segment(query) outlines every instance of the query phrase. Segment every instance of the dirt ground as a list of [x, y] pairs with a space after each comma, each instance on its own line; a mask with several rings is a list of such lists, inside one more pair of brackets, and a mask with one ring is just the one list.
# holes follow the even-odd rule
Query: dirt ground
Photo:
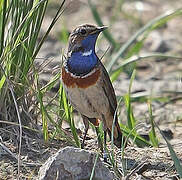
[[[135, 97], [142, 95], [152, 95], [156, 97], [170, 97], [171, 101], [167, 103], [156, 101], [152, 103], [153, 113], [155, 121], [166, 135], [181, 161], [182, 159], [182, 122], [182, 115], [181, 110], [182, 100], [182, 64], [181, 60], [169, 59], [154, 59], [149, 61], [143, 61], [137, 65], [137, 74], [132, 87], [132, 95]], [[182, 5], [182, 0], [166, 0], [128, 1], [124, 2], [122, 6], [123, 11], [116, 13], [119, 6], [119, 0], [107, 1], [102, 0], [100, 1], [93, 0], [101, 15], [104, 24], [109, 26], [109, 30], [121, 45], [125, 42], [141, 27], [149, 21], [154, 18], [169, 10], [178, 8]], [[166, 179], [179, 179], [174, 167], [173, 161], [171, 160], [169, 151], [162, 137], [158, 135], [160, 139], [160, 148], [138, 148], [132, 143], [125, 149], [126, 169], [129, 175], [126, 179], [144, 179], [149, 180]], [[85, 23], [95, 24], [95, 22], [88, 5], [87, 1], [81, 0], [73, 0], [70, 4], [51, 33], [48, 39], [45, 43], [38, 56], [42, 58], [53, 58], [52, 63], [48, 65], [46, 71], [42, 73], [41, 77], [43, 82], [47, 82], [51, 77], [51, 73], [52, 68], [60, 64], [61, 48], [63, 51], [66, 47], [66, 44], [59, 41], [58, 38], [63, 25], [71, 31], [75, 26]], [[68, 145], [65, 141], [55, 140], [46, 144], [42, 139], [42, 134], [32, 132], [26, 130], [23, 137], [21, 157], [22, 161], [21, 172], [22, 179], [36, 179], [39, 168], [52, 154], [56, 153], [58, 149]], [[171, 54], [182, 57], [182, 33], [181, 22], [182, 16], [169, 21], [165, 26], [151, 32], [149, 36], [146, 40], [141, 53], [156, 52]], [[16, 179], [17, 175], [17, 158], [13, 155], [18, 155], [18, 137], [16, 141], [10, 138], [16, 133], [17, 129], [13, 125], [4, 129], [0, 129], [1, 137], [7, 137], [0, 140], [0, 179]], [[134, 109], [134, 113], [139, 125], [137, 131], [141, 134], [147, 134], [149, 127], [148, 107], [146, 103], [140, 102], [131, 104]], [[123, 95], [128, 91], [129, 79], [126, 74], [122, 73], [117, 81], [113, 83], [117, 96]], [[51, 6], [47, 14], [43, 25], [42, 32], [46, 29], [57, 7], [56, 0]], [[86, 149], [96, 151], [96, 139], [91, 129], [89, 134], [90, 140], [87, 141]], [[98, 53], [102, 55], [109, 45], [107, 41], [102, 38], [99, 41]], [[126, 113], [121, 104], [121, 116], [124, 124], [126, 121]], [[117, 158], [120, 169], [122, 170], [120, 152], [116, 149]], [[76, 124], [79, 129], [83, 130], [83, 124], [77, 118]], [[8, 153], [4, 150], [4, 146], [12, 152], [13, 154]], [[107, 58], [105, 61], [109, 61]]]

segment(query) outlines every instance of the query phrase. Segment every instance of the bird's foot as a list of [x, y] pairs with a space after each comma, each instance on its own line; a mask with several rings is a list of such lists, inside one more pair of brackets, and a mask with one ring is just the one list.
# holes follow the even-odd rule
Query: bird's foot
[[105, 150], [103, 152], [103, 156], [104, 162], [108, 163], [107, 162], [107, 154]]
[[83, 141], [81, 144], [81, 149], [84, 149], [85, 145], [85, 143]]

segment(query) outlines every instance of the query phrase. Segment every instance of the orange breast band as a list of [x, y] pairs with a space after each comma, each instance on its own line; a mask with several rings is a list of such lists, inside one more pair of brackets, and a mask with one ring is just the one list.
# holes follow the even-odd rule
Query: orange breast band
[[62, 71], [62, 78], [63, 82], [68, 88], [71, 87], [73, 88], [77, 86], [79, 88], [88, 88], [90, 86], [95, 84], [99, 78], [100, 77], [100, 73], [101, 73], [99, 69], [98, 69], [92, 74], [88, 76], [84, 77], [75, 77], [70, 74], [72, 73], [67, 72], [63, 66]]

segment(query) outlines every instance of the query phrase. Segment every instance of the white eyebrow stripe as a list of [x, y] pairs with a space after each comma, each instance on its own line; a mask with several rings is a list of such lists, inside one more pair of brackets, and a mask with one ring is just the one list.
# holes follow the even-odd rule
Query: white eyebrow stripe
[[82, 56], [88, 56], [92, 54], [92, 50], [88, 50], [90, 51], [87, 51], [83, 53], [82, 52]]

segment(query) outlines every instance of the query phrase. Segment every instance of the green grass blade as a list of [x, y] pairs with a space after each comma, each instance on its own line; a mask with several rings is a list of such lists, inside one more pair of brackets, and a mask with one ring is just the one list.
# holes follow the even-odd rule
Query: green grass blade
[[152, 146], [152, 144], [137, 134], [135, 128], [136, 130], [136, 127], [133, 129], [132, 130], [130, 129], [126, 126], [122, 124], [120, 124], [120, 126], [122, 130], [122, 131], [127, 137], [132, 139], [136, 144], [139, 148], [140, 147]]
[[6, 78], [6, 76], [4, 74], [0, 81], [0, 91], [3, 86], [5, 82]]
[[146, 38], [141, 38], [143, 39], [137, 42], [132, 46], [131, 47], [127, 53], [126, 57], [124, 58], [127, 59], [136, 54], [138, 54], [143, 46], [144, 40]]
[[64, 89], [62, 93], [62, 97], [63, 105], [65, 110], [66, 116], [66, 118], [70, 120], [71, 118], [70, 108], [67, 100], [66, 95], [64, 91]]
[[40, 107], [40, 111], [42, 118], [43, 134], [44, 140], [47, 141], [48, 141], [48, 128], [46, 115], [46, 111], [43, 101], [43, 93], [40, 91], [39, 86], [38, 79], [38, 75], [36, 72], [35, 77], [35, 78], [37, 86], [37, 98], [39, 101]]
[[52, 29], [55, 24], [59, 18], [63, 11], [62, 10], [66, 0], [63, 0], [56, 14], [47, 30], [43, 37], [41, 39], [38, 45], [34, 54], [33, 53], [33, 57], [34, 59], [37, 55], [39, 51], [43, 44], [43, 43]]
[[[103, 26], [103, 24], [100, 16], [97, 10], [95, 5], [90, 1], [92, 0], [88, 0], [88, 3], [89, 5], [95, 20], [99, 26]], [[117, 49], [119, 45], [114, 39], [112, 35], [110, 34], [108, 30], [104, 30], [106, 31], [103, 31], [103, 33], [106, 38], [110, 43], [115, 50], [115, 48]]]
[[133, 114], [131, 106], [130, 98], [129, 94], [125, 94], [127, 95], [124, 95], [124, 100], [127, 113], [127, 124], [129, 128], [129, 129], [133, 129], [133, 122], [132, 124], [133, 118]]
[[152, 146], [152, 144], [140, 136], [136, 133], [136, 127], [133, 129], [132, 130], [128, 128], [128, 127], [122, 124], [120, 124], [120, 126], [122, 130], [122, 131], [127, 137], [132, 139], [136, 144], [139, 148], [140, 147]]
[[127, 120], [128, 126], [131, 130], [132, 129], [135, 127], [136, 123], [136, 121], [133, 114], [133, 110], [131, 106], [130, 95], [131, 97], [131, 89], [134, 78], [135, 78], [136, 70], [134, 70], [131, 77], [129, 87], [128, 93], [124, 96], [125, 103], [127, 111]]
[[69, 106], [66, 96], [66, 95], [63, 89], [62, 96], [63, 104], [66, 115], [66, 117], [70, 126], [73, 136], [74, 139], [76, 143], [77, 147], [81, 147], [80, 141], [78, 136], [74, 122], [72, 115], [72, 108], [73, 107]]
[[123, 45], [113, 57], [112, 59], [106, 67], [107, 67], [108, 72], [111, 72], [113, 66], [119, 58], [124, 58], [124, 54], [132, 44], [136, 42], [137, 38], [147, 31], [150, 31], [160, 26], [160, 25], [165, 23], [171, 19], [177, 16], [182, 15], [182, 8], [179, 8], [181, 9], [170, 11], [169, 11], [161, 15], [156, 18], [153, 19], [140, 29]]
[[170, 153], [171, 157], [173, 161], [178, 174], [179, 174], [180, 180], [182, 177], [182, 167], [180, 163], [180, 160], [177, 156], [171, 144], [170, 144], [165, 136], [158, 126], [158, 125], [155, 124], [158, 129], [160, 132], [160, 133], [166, 142]]
[[148, 102], [149, 116], [151, 127], [151, 131], [149, 133], [149, 137], [151, 141], [153, 146], [156, 147], [160, 146], [159, 145], [159, 142], [157, 137], [156, 134], [155, 129], [153, 116], [152, 112], [152, 108], [150, 100]]
[[66, 44], [68, 41], [69, 37], [69, 33], [67, 28], [64, 22], [62, 25], [62, 29], [59, 36], [59, 40], [62, 42]]
[[134, 69], [132, 73], [131, 80], [130, 78], [129, 90], [128, 91], [129, 95], [131, 95], [131, 91], [132, 85], [136, 75], [136, 69]]
[[1, 6], [2, 6], [0, 13], [1, 19], [0, 17], [1, 21], [0, 26], [1, 24], [0, 29], [0, 58], [3, 51], [4, 43], [5, 37], [4, 39], [5, 31], [5, 27], [6, 29], [5, 23], [6, 15], [7, 5], [7, 1], [5, 0], [1, 2]]
[[118, 79], [119, 76], [123, 70], [122, 66], [121, 68], [118, 69], [113, 72], [110, 76], [111, 82], [113, 82]]
[[[71, 119], [71, 124], [70, 122], [71, 127], [70, 125], [72, 131], [73, 137], [76, 143], [77, 147], [79, 147], [80, 149], [81, 145], [77, 132], [77, 131], [75, 126], [73, 116]], [[71, 113], [72, 111], [72, 106], [71, 108]]]
[[162, 53], [146, 53], [148, 54], [135, 55], [127, 59], [122, 62], [121, 63], [115, 70], [111, 72], [111, 80], [114, 81], [115, 81], [123, 70], [123, 68], [131, 63], [136, 62], [141, 60], [145, 60], [149, 61], [154, 60], [151, 58], [159, 58], [164, 59], [168, 58], [174, 60], [172, 59], [178, 60], [182, 60], [182, 57], [171, 55], [166, 55]]
[[60, 82], [59, 93], [58, 99], [59, 101], [59, 106], [58, 113], [59, 117], [62, 117], [60, 121], [59, 122], [59, 126], [62, 127], [63, 119], [65, 118], [65, 114], [64, 107], [62, 102], [62, 98], [63, 88], [62, 84]]
[[90, 179], [88, 180], [92, 180], [93, 179], [96, 166], [99, 155], [99, 153], [97, 153], [96, 156], [94, 163], [94, 165], [92, 169], [91, 176], [90, 174]]
[[43, 93], [45, 93], [51, 90], [55, 85], [60, 78], [60, 73], [57, 73], [47, 84], [40, 89], [42, 92]]

